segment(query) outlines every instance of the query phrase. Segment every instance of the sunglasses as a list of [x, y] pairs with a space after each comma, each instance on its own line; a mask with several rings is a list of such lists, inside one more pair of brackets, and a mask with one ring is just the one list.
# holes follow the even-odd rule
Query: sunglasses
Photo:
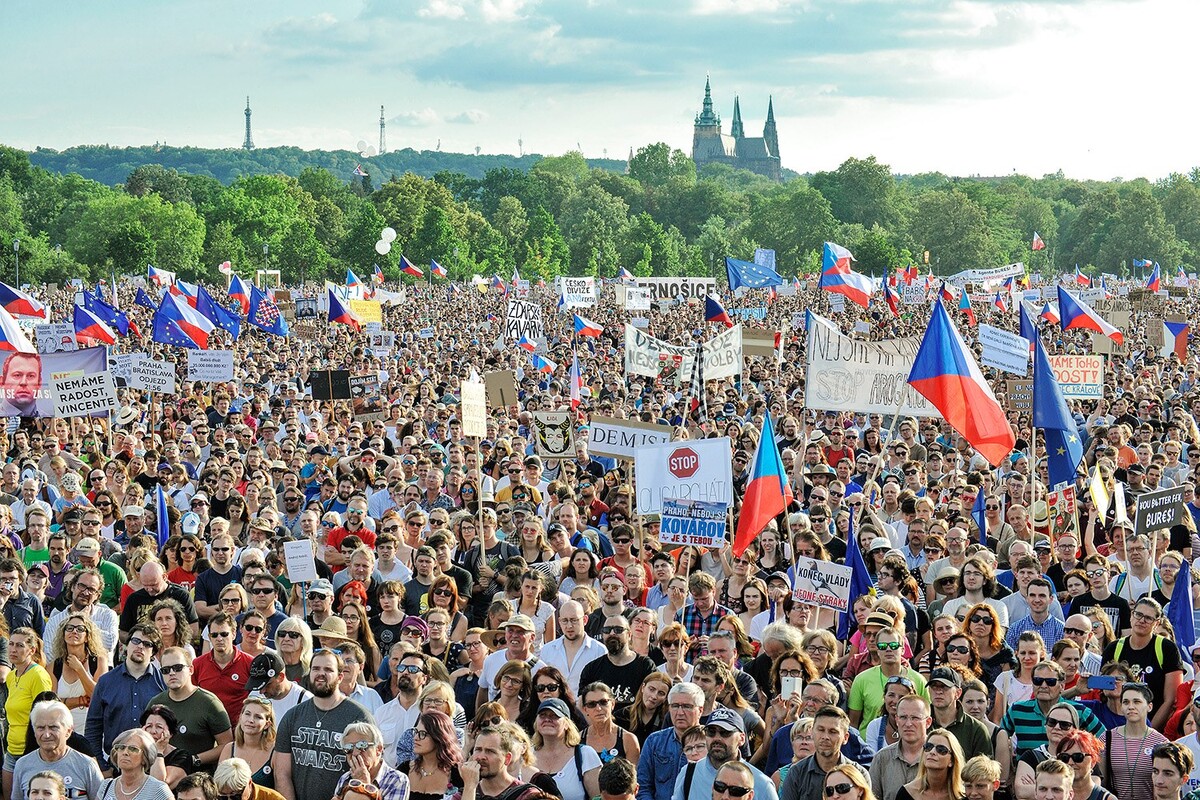
[[980, 624], [993, 625], [993, 618], [980, 615], [972, 615], [970, 618], [970, 622], [976, 624]]
[[299, 631], [276, 631], [276, 639], [300, 639], [302, 635]]
[[1059, 678], [1055, 677], [1043, 677], [1033, 676], [1032, 681], [1033, 685], [1038, 687], [1043, 686], [1048, 686], [1052, 687], [1057, 686], [1059, 682]]
[[878, 642], [876, 646], [879, 651], [891, 650], [895, 651], [900, 649], [902, 645], [900, 642]]
[[167, 675], [177, 673], [182, 673], [187, 666], [183, 664], [176, 664], [174, 665], [164, 665], [160, 667], [162, 674]]
[[830, 797], [845, 795], [851, 792], [855, 786], [848, 782], [824, 787], [824, 793], [825, 797]]
[[966, 655], [970, 653], [970, 648], [966, 645], [947, 645], [946, 648], [947, 653], [956, 653]]
[[1075, 727], [1075, 723], [1069, 720], [1053, 719], [1046, 719], [1045, 723], [1048, 728], [1056, 728], [1060, 730], [1067, 731]]
[[1058, 755], [1058, 760], [1065, 764], [1081, 764], [1089, 757], [1086, 753], [1077, 752], [1075, 753], [1062, 753]]
[[948, 746], [931, 742], [926, 742], [923, 747], [925, 752], [935, 752], [939, 755], [945, 756], [951, 754], [952, 752]]
[[714, 781], [712, 787], [714, 794], [719, 793], [726, 794], [732, 797], [742, 797], [752, 792], [754, 787], [747, 787], [731, 785], [721, 781]]
[[538, 693], [551, 692], [558, 692], [562, 686], [557, 683], [548, 683], [536, 686], [536, 690]]

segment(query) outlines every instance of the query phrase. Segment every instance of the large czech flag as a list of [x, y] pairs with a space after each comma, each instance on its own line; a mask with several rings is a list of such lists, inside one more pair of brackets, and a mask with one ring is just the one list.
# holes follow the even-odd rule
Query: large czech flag
[[329, 307], [328, 318], [330, 323], [337, 323], [344, 324], [352, 328], [356, 331], [362, 331], [362, 323], [352, 311], [345, 305], [340, 300], [332, 290], [328, 290], [328, 299]]
[[117, 340], [116, 333], [98, 317], [83, 307], [75, 305], [73, 318], [75, 338], [84, 347], [99, 345], [115, 345]]
[[1164, 334], [1163, 338], [1164, 344], [1159, 353], [1164, 357], [1168, 357], [1173, 354], [1178, 356], [1181, 362], [1187, 362], [1187, 350], [1190, 327], [1187, 321], [1163, 321]]
[[4, 283], [0, 283], [0, 305], [14, 315], [40, 318], [44, 320], [49, 319], [44, 305], [30, 295]]
[[825, 242], [820, 288], [827, 291], [844, 295], [848, 299], [864, 307], [869, 306], [873, 288], [872, 280], [867, 276], [853, 272], [851, 265], [854, 259], [849, 250], [833, 242]]
[[773, 518], [784, 512], [793, 499], [793, 494], [782, 463], [769, 412], [764, 412], [763, 428], [753, 462], [749, 481], [745, 490], [733, 546], [734, 556], [738, 557], [754, 539], [760, 535]]
[[423, 277], [423, 271], [409, 260], [405, 256], [401, 255], [401, 262], [400, 267], [402, 272], [413, 277], [419, 278]]
[[177, 276], [174, 272], [163, 269], [156, 268], [148, 264], [148, 280], [157, 287], [164, 287], [169, 286], [175, 282]]
[[1058, 309], [1062, 330], [1081, 329], [1090, 330], [1106, 336], [1118, 344], [1123, 344], [1123, 334], [1117, 329], [1106, 321], [1085, 302], [1058, 286]]
[[1003, 410], [985, 379], [974, 357], [966, 346], [941, 303], [934, 303], [932, 315], [907, 382], [938, 409], [945, 420], [994, 466], [999, 466], [1015, 445], [1015, 437]]
[[732, 319], [717, 297], [712, 294], [707, 294], [705, 300], [705, 320], [709, 322], [723, 323], [727, 328], [734, 328], [734, 323]]
[[195, 349], [208, 349], [210, 335], [216, 329], [216, 325], [173, 294], [166, 293], [154, 318], [154, 341]]
[[248, 285], [240, 276], [232, 275], [228, 293], [230, 297], [238, 302], [244, 315], [249, 314], [250, 310], [250, 297], [251, 293]]
[[17, 322], [7, 310], [0, 306], [0, 351], [36, 353], [36, 349], [21, 329]]
[[576, 336], [585, 337], [599, 337], [604, 330], [603, 326], [577, 314], [574, 315], [574, 328]]

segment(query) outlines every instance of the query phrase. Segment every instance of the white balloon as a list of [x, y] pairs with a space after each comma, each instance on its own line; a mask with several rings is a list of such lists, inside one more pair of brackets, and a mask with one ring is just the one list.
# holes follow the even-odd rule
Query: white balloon
[[369, 144], [364, 140], [359, 140], [356, 146], [356, 150], [360, 152], [360, 153], [366, 150]]
[[370, 157], [376, 155], [377, 152], [375, 147], [372, 145], [365, 147], [365, 156]]
[[393, 242], [397, 237], [397, 232], [391, 227], [385, 227], [381, 233], [381, 239], [386, 242]]
[[389, 253], [391, 248], [391, 243], [384, 240], [378, 240], [375, 246], [376, 251], [381, 255], [385, 255]]

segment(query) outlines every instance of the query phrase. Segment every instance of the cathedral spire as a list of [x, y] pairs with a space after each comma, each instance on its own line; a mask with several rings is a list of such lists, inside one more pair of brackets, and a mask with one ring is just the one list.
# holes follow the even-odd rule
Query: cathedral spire
[[779, 157], [779, 147], [777, 129], [773, 109], [773, 97], [769, 97], [768, 110], [766, 120], [764, 124], [763, 137], [771, 156]]
[[719, 127], [720, 123], [720, 117], [714, 113], [709, 79], [706, 75], [705, 93], [703, 102], [702, 111], [695, 119], [695, 125], [698, 127]]
[[740, 109], [739, 98], [735, 95], [731, 133], [734, 138], [738, 139], [745, 138], [744, 129]]

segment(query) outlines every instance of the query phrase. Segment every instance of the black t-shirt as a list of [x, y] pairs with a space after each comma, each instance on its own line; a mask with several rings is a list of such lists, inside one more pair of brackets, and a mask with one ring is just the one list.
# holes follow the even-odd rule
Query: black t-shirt
[[370, 620], [370, 628], [381, 653], [386, 658], [390, 652], [391, 648], [395, 643], [400, 641], [400, 634], [403, 623], [388, 624], [383, 622], [377, 617]]
[[624, 708], [632, 703], [644, 679], [656, 669], [655, 664], [647, 657], [637, 656], [628, 664], [621, 666], [615, 666], [607, 655], [586, 664], [581, 674], [579, 685], [581, 689], [590, 683], [598, 681], [605, 683], [612, 689], [616, 708]]
[[230, 570], [222, 574], [211, 568], [202, 572], [197, 576], [194, 589], [195, 593], [195, 599], [214, 607], [218, 604], [220, 593], [224, 588], [233, 583], [241, 581], [242, 570], [240, 566], [234, 565]]
[[141, 610], [151, 605], [161, 599], [173, 599], [182, 606], [185, 616], [190, 623], [198, 623], [198, 617], [190, 592], [177, 584], [168, 584], [167, 589], [161, 594], [153, 597], [143, 588], [132, 593], [127, 600], [120, 616], [119, 628], [121, 632], [128, 633], [141, 619]]
[[[1179, 652], [1175, 644], [1164, 637], [1154, 636], [1149, 644], [1140, 650], [1133, 648], [1128, 637], [1123, 637], [1105, 647], [1102, 657], [1103, 664], [1118, 661], [1128, 664], [1133, 671], [1133, 680], [1147, 684], [1154, 695], [1153, 707], [1157, 709], [1165, 701], [1165, 681], [1167, 673], [1182, 670]], [[1161, 640], [1161, 662], [1159, 658], [1159, 642], [1154, 640]]]
[[847, 550], [847, 545], [846, 541], [835, 535], [827, 542], [822, 542], [832, 562], [844, 562]]
[[1107, 614], [1116, 634], [1120, 635], [1122, 631], [1130, 629], [1131, 625], [1131, 608], [1126, 600], [1114, 594], [1102, 601], [1097, 601], [1090, 591], [1080, 596], [1070, 603], [1069, 609], [1064, 609], [1064, 614], [1087, 613], [1091, 608], [1098, 607], [1103, 608]]

